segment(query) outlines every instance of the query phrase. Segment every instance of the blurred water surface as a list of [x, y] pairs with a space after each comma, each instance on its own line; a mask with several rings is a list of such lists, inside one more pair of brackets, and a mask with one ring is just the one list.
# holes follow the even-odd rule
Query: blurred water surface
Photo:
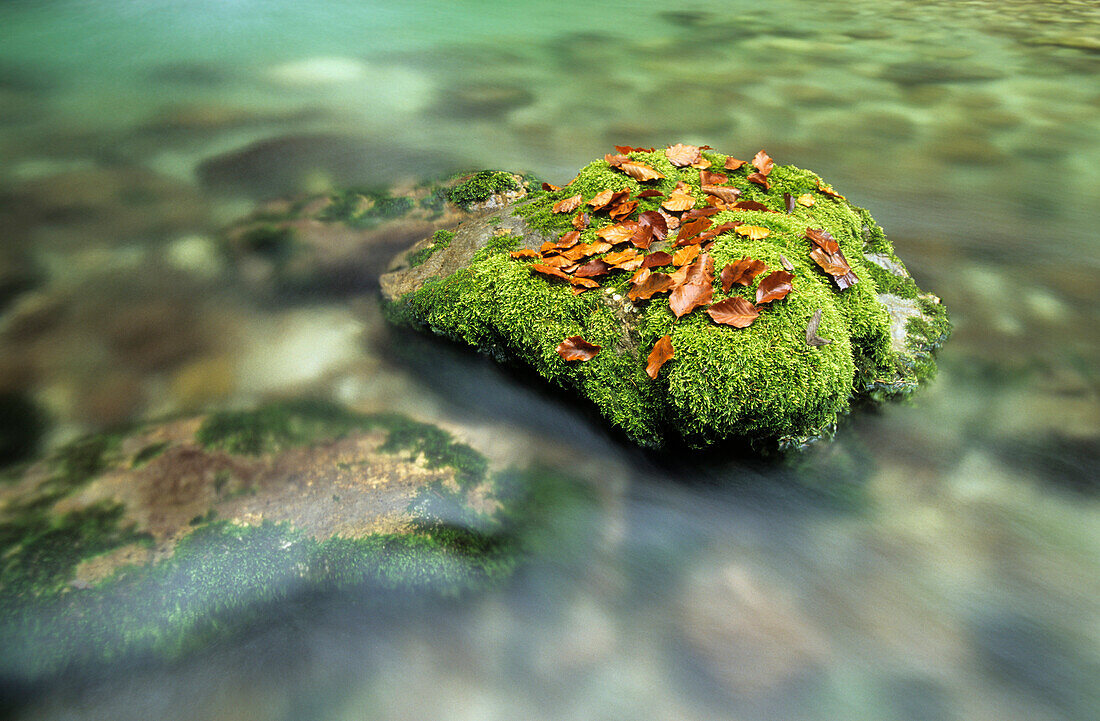
[[[269, 624], [162, 667], [106, 667], [91, 677], [44, 683], [23, 699], [22, 718], [308, 718], [999, 719], [1095, 719], [1100, 713], [1100, 578], [1097, 198], [1100, 194], [1100, 7], [1094, 2], [1019, 0], [1008, 2], [700, 2], [676, 11], [659, 2], [214, 2], [14, 2], [0, 3], [0, 392], [21, 429], [38, 408], [44, 449], [87, 431], [170, 413], [242, 405], [293, 393], [322, 394], [365, 410], [396, 410], [444, 426], [501, 465], [537, 461], [602, 489], [559, 526], [568, 554], [546, 553], [500, 591], [458, 601], [395, 606], [367, 619], [350, 598], [326, 598], [293, 605]], [[609, 436], [593, 419], [471, 354], [385, 327], [371, 294], [272, 301], [235, 282], [218, 244], [220, 229], [268, 198], [353, 184], [398, 185], [470, 166], [525, 170], [559, 184], [614, 144], [663, 145], [682, 140], [748, 157], [762, 146], [779, 162], [812, 168], [877, 217], [920, 284], [942, 296], [956, 325], [937, 380], [911, 403], [855, 414], [834, 439], [787, 463], [641, 456]]]

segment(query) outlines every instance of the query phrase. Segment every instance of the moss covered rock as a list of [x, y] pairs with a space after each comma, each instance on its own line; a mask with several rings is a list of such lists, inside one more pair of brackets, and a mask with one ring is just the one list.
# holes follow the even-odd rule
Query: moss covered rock
[[[660, 149], [630, 152], [631, 161], [647, 165], [664, 176], [640, 183], [607, 159], [589, 163], [564, 189], [535, 191], [491, 217], [484, 216], [460, 224], [442, 248], [435, 237], [417, 244], [396, 258], [380, 283], [391, 320], [431, 331], [507, 361], [529, 366], [551, 383], [584, 396], [615, 426], [642, 446], [659, 447], [682, 443], [695, 448], [737, 438], [763, 446], [798, 444], [827, 432], [856, 399], [906, 395], [936, 371], [932, 354], [951, 329], [939, 299], [918, 289], [881, 229], [866, 210], [850, 204], [809, 171], [777, 164], [770, 172], [767, 189], [748, 179], [752, 165], [723, 171], [728, 155], [704, 151], [700, 163], [729, 175], [725, 187], [739, 191], [737, 202], [752, 201], [747, 209], [728, 203], [708, 219], [716, 226], [730, 222], [767, 229], [766, 237], [756, 239], [730, 229], [708, 242], [704, 251], [714, 260], [713, 302], [737, 295], [753, 303], [759, 282], [788, 263], [793, 270], [792, 290], [785, 298], [763, 305], [755, 322], [745, 329], [716, 324], [701, 308], [678, 319], [671, 311], [667, 294], [631, 302], [630, 271], [614, 270], [598, 279], [599, 287], [581, 292], [565, 282], [531, 271], [532, 258], [514, 257], [509, 250], [534, 250], [574, 229], [574, 216], [587, 210], [591, 223], [579, 233], [582, 244], [598, 241], [597, 231], [617, 221], [585, 204], [602, 192], [628, 190], [638, 204], [629, 218], [657, 209], [680, 182], [701, 210], [709, 205], [696, 167], [676, 167]], [[843, 290], [811, 259], [807, 228], [824, 228], [835, 238], [859, 281]], [[723, 267], [746, 256], [767, 263], [768, 269], [747, 286], [735, 285], [726, 293], [717, 275]], [[555, 351], [564, 338], [578, 335], [602, 348], [590, 361], [566, 361]], [[655, 342], [669, 334], [675, 354], [653, 380], [646, 374], [646, 359]], [[818, 335], [831, 343], [810, 345], [806, 327], [818, 309], [821, 313]], [[554, 204], [579, 194], [583, 205], [571, 212], [554, 212]], [[644, 252], [669, 250], [674, 232]], [[652, 197], [639, 197], [643, 190], [658, 190]]]
[[523, 523], [524, 481], [489, 471], [485, 457], [440, 429], [393, 414], [360, 415], [326, 403], [303, 401], [149, 424], [123, 432], [87, 437], [0, 479], [0, 672], [0, 678], [33, 676], [69, 665], [147, 652], [174, 654], [253, 617], [269, 606], [300, 592], [357, 586], [389, 592], [417, 589], [451, 594], [491, 585], [511, 572], [519, 550], [511, 528]]

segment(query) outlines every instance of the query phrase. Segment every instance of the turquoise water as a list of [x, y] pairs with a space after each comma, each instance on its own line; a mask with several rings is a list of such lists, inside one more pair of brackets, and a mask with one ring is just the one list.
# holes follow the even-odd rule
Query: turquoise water
[[[16, 698], [23, 718], [242, 718], [1095, 719], [1100, 711], [1100, 574], [1097, 200], [1100, 196], [1100, 8], [1093, 2], [709, 2], [671, 11], [666, 3], [206, 2], [8, 2], [0, 5], [0, 391], [27, 399], [48, 414], [47, 448], [89, 430], [183, 411], [241, 405], [288, 393], [319, 393], [365, 410], [397, 410], [450, 429], [501, 465], [533, 459], [578, 474], [603, 494], [581, 513], [601, 528], [579, 559], [543, 558], [500, 593], [363, 618], [348, 599], [327, 599], [167, 666], [103, 668], [89, 678], [46, 680]], [[746, 158], [763, 146], [778, 161], [815, 169], [883, 225], [920, 284], [942, 295], [956, 325], [937, 380], [910, 403], [855, 415], [834, 440], [789, 467], [710, 459], [655, 463], [612, 440], [593, 420], [475, 357], [385, 328], [372, 295], [273, 302], [230, 273], [216, 246], [222, 228], [268, 198], [354, 183], [388, 186], [470, 166], [526, 170], [559, 184], [615, 144], [660, 145], [677, 142], [706, 143]], [[232, 154], [264, 142], [245, 162]]]

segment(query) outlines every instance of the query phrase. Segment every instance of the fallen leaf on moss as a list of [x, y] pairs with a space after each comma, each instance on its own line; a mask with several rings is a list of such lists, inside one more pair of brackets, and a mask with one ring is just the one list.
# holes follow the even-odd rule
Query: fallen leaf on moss
[[662, 208], [657, 211], [666, 222], [666, 226], [668, 230], [677, 230], [681, 223], [680, 219], [672, 215]]
[[793, 274], [785, 271], [775, 271], [763, 279], [757, 287], [756, 301], [758, 305], [779, 300], [787, 296], [792, 290]]
[[767, 265], [761, 261], [746, 256], [738, 261], [725, 265], [720, 274], [723, 289], [726, 294], [735, 283], [746, 286], [750, 285], [760, 273], [767, 269]]
[[794, 269], [793, 265], [784, 255], [780, 254], [779, 256], [782, 267], [786, 270], [793, 273]]
[[760, 240], [766, 237], [770, 234], [770, 230], [767, 228], [759, 226], [747, 225], [741, 225], [736, 228], [735, 232], [739, 235], [755, 240]]
[[836, 253], [839, 249], [839, 245], [830, 232], [822, 228], [807, 228], [804, 237], [809, 240], [815, 245], [827, 253]]
[[622, 155], [606, 154], [604, 159], [613, 167], [620, 167], [624, 162], [629, 162], [632, 160], [626, 155]]
[[787, 214], [793, 213], [795, 206], [795, 201], [793, 196], [789, 193], [784, 192], [783, 195], [785, 205]]
[[699, 243], [703, 243], [712, 240], [722, 233], [735, 229], [744, 223], [740, 221], [730, 221], [710, 228], [698, 236]]
[[724, 168], [728, 170], [737, 170], [741, 168], [747, 161], [737, 159], [731, 156], [726, 159], [724, 164]]
[[647, 198], [662, 197], [663, 193], [659, 190], [653, 188], [644, 190], [638, 194], [637, 198]]
[[710, 306], [706, 312], [716, 323], [728, 325], [737, 328], [745, 328], [752, 324], [759, 315], [759, 310], [743, 298], [738, 296], [734, 296], [723, 300]]
[[595, 259], [577, 268], [575, 272], [575, 277], [586, 278], [592, 278], [604, 275], [610, 271], [612, 266], [601, 259]]
[[589, 225], [589, 217], [588, 213], [583, 212], [573, 216], [571, 223], [578, 231], [586, 229]]
[[673, 255], [663, 251], [658, 251], [645, 256], [642, 263], [642, 268], [650, 268], [668, 265], [673, 263]]
[[542, 264], [548, 266], [555, 268], [565, 268], [574, 265], [574, 261], [559, 255], [553, 255], [551, 256], [543, 256]]
[[650, 299], [654, 294], [667, 292], [673, 288], [673, 280], [669, 275], [662, 273], [652, 273], [645, 269], [643, 275], [639, 276], [639, 281], [632, 284], [632, 288], [628, 293], [628, 297], [631, 301]]
[[641, 226], [648, 226], [652, 228], [653, 237], [658, 240], [664, 240], [666, 236], [668, 228], [666, 217], [659, 212], [655, 211], [645, 211], [639, 215], [638, 222]]
[[666, 156], [673, 165], [677, 167], [682, 167], [689, 166], [701, 160], [701, 150], [698, 146], [679, 144], [667, 147], [665, 151]]
[[700, 217], [682, 223], [675, 240], [675, 245], [681, 246], [699, 242], [698, 239], [699, 234], [711, 227], [713, 223], [708, 217]]
[[686, 267], [685, 281], [674, 289], [669, 300], [670, 308], [676, 317], [682, 317], [696, 308], [710, 303], [713, 295], [712, 275], [713, 269], [713, 260], [708, 254], [702, 254], [692, 264]]
[[752, 163], [759, 173], [765, 176], [769, 175], [774, 166], [774, 162], [770, 156], [762, 149], [754, 156]]
[[620, 166], [621, 170], [637, 180], [643, 182], [656, 179], [664, 179], [666, 176], [648, 165], [638, 162], [623, 162]]
[[809, 346], [816, 347], [831, 344], [833, 340], [820, 337], [817, 333], [823, 311], [819, 309], [815, 311], [808, 324], [806, 332], [806, 342]]
[[582, 199], [582, 195], [578, 194], [556, 202], [552, 207], [552, 212], [561, 213], [571, 212], [580, 206]]
[[822, 184], [820, 180], [818, 180], [816, 186], [818, 191], [828, 196], [839, 199], [845, 200], [844, 196], [838, 193], [829, 186]]
[[562, 187], [551, 184], [547, 182], [543, 182], [541, 185], [543, 191], [558, 191]]
[[813, 195], [809, 193], [805, 193], [800, 195], [797, 199], [797, 203], [803, 206], [808, 207], [812, 206], [814, 203]]
[[656, 149], [652, 147], [648, 148], [644, 148], [627, 146], [619, 146], [615, 146], [616, 151], [620, 153], [643, 152], [652, 152]]
[[592, 200], [588, 201], [588, 205], [593, 208], [594, 211], [598, 211], [607, 207], [616, 205], [629, 197], [630, 193], [629, 189], [625, 189], [618, 191], [614, 191], [609, 189], [601, 192], [595, 196]]
[[694, 197], [678, 187], [661, 203], [663, 208], [672, 212], [678, 212], [687, 210], [691, 208], [695, 205], [695, 201]]
[[536, 263], [531, 265], [530, 267], [532, 271], [540, 274], [555, 278], [571, 281], [573, 279], [557, 267], [553, 267], [549, 265]]
[[771, 210], [765, 205], [756, 201], [741, 201], [731, 206], [735, 209], [766, 212], [776, 212]]
[[811, 258], [828, 274], [832, 276], [843, 276], [850, 272], [850, 268], [840, 252], [836, 252], [830, 253], [817, 246], [810, 251]]
[[706, 170], [700, 170], [699, 176], [701, 185], [720, 185], [728, 182], [728, 178], [725, 174], [713, 172]]
[[641, 257], [636, 248], [630, 247], [623, 250], [605, 255], [603, 259], [608, 263], [614, 266]]
[[596, 230], [595, 235], [613, 244], [617, 244], [629, 241], [641, 225], [635, 221], [624, 221]]
[[601, 349], [601, 346], [589, 343], [580, 336], [571, 336], [562, 341], [556, 348], [557, 353], [566, 361], [585, 361], [590, 360], [596, 356]]
[[642, 249], [648, 249], [653, 241], [654, 237], [653, 227], [649, 225], [639, 225], [639, 227], [630, 239], [630, 242], [636, 247]]
[[709, 195], [717, 197], [726, 203], [736, 203], [741, 193], [740, 189], [735, 188], [710, 185], [702, 185], [703, 192]]
[[525, 248], [510, 253], [510, 257], [514, 259], [531, 258], [535, 258], [540, 257], [538, 253], [530, 249]]
[[668, 360], [673, 359], [674, 353], [670, 335], [665, 335], [655, 343], [647, 359], [646, 372], [652, 380], [656, 378], [660, 369]]
[[849, 271], [848, 273], [842, 276], [834, 276], [833, 279], [841, 290], [844, 290], [858, 283], [858, 276], [855, 275], [853, 271]]
[[686, 265], [694, 260], [701, 253], [701, 247], [698, 245], [689, 245], [676, 251], [672, 257], [672, 263], [677, 267]]
[[757, 172], [747, 175], [748, 180], [763, 187], [765, 191], [769, 190], [770, 188], [767, 178], [764, 174]]
[[697, 218], [709, 217], [714, 215], [719, 212], [719, 209], [712, 207], [706, 207], [704, 208], [695, 208], [683, 213], [680, 219], [682, 224]]
[[570, 277], [570, 281], [571, 285], [586, 288], [598, 288], [599, 284], [595, 281], [587, 278]]
[[609, 207], [608, 212], [611, 218], [617, 220], [622, 220], [626, 218], [637, 209], [639, 203], [635, 200], [624, 200]]

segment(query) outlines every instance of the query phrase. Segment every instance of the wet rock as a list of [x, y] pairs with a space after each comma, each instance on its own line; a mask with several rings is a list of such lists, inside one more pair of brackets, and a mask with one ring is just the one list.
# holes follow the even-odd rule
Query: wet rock
[[275, 196], [300, 192], [311, 175], [322, 173], [336, 186], [349, 187], [357, 186], [382, 187], [401, 180], [445, 175], [448, 170], [454, 170], [456, 162], [445, 154], [379, 144], [377, 140], [341, 135], [318, 134], [285, 136], [258, 141], [241, 149], [202, 161], [197, 172], [203, 184], [212, 188], [246, 193], [258, 196]]
[[231, 412], [146, 424], [123, 432], [86, 437], [25, 468], [0, 490], [0, 552], [6, 560], [0, 574], [0, 636], [5, 648], [0, 670], [6, 678], [29, 678], [68, 663], [97, 662], [136, 650], [175, 654], [191, 639], [248, 619], [251, 612], [300, 592], [365, 584], [367, 588], [471, 589], [499, 579], [512, 565], [507, 543], [493, 535], [502, 529], [495, 482], [482, 455], [438, 429], [394, 414], [364, 415], [319, 402], [292, 401], [243, 412]]

